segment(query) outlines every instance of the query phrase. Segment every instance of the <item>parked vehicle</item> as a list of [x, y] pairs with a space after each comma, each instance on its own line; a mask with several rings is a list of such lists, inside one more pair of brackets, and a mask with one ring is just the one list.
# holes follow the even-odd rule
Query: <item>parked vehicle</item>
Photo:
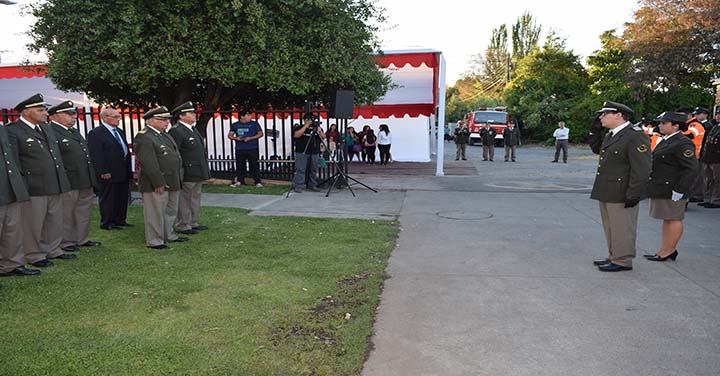
[[472, 145], [476, 142], [480, 142], [480, 130], [489, 122], [491, 127], [495, 129], [497, 133], [495, 137], [496, 144], [502, 145], [503, 139], [503, 132], [510, 120], [510, 116], [507, 110], [507, 107], [497, 107], [493, 108], [481, 107], [479, 109], [469, 112], [466, 118], [467, 123], [470, 129], [470, 135], [469, 144]]

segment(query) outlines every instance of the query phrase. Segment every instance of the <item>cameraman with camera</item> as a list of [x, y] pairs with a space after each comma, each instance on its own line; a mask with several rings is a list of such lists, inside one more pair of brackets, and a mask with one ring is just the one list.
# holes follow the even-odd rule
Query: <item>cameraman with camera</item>
[[[310, 113], [306, 113], [303, 118], [303, 125], [296, 124], [293, 128], [293, 133], [295, 156], [295, 174], [293, 180], [294, 192], [301, 193], [306, 186], [308, 191], [319, 192], [317, 186], [317, 175], [320, 146], [325, 136], [318, 119]], [[308, 182], [306, 185], [306, 178]]]

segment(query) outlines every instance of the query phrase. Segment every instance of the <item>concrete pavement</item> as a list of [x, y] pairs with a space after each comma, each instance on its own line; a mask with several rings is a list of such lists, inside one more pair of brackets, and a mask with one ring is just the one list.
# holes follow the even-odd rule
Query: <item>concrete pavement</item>
[[[372, 340], [374, 347], [364, 367], [362, 375], [720, 375], [720, 210], [702, 209], [691, 203], [685, 222], [685, 233], [680, 243], [678, 261], [661, 263], [642, 260], [641, 253], [654, 253], [658, 246], [661, 221], [648, 217], [646, 201], [641, 204], [638, 231], [638, 252], [633, 271], [618, 273], [601, 273], [591, 263], [593, 258], [607, 255], [597, 202], [588, 199], [597, 160], [588, 150], [571, 149], [569, 164], [551, 164], [553, 149], [520, 147], [517, 163], [504, 162], [499, 148], [494, 163], [480, 161], [481, 148], [469, 147], [470, 161], [453, 161], [453, 144], [446, 144], [448, 164], [465, 163], [454, 172], [473, 165], [477, 176], [430, 176], [363, 174], [355, 177], [380, 190], [379, 194], [358, 188], [354, 199], [347, 190], [332, 193], [328, 199], [319, 193], [292, 194], [289, 198], [249, 196], [233, 200], [253, 210], [254, 215], [300, 215], [371, 218], [400, 218], [401, 232], [390, 263]], [[203, 203], [212, 205], [213, 195], [206, 195]]]

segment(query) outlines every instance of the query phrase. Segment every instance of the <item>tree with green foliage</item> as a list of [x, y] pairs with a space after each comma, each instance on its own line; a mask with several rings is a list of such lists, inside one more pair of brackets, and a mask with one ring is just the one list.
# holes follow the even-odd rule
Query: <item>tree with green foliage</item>
[[[514, 117], [522, 123], [525, 136], [532, 139], [545, 140], [550, 137], [558, 121], [565, 121], [570, 128], [583, 121], [582, 114], [577, 113], [577, 107], [588, 94], [590, 82], [587, 73], [576, 55], [553, 44], [546, 44], [543, 49], [531, 53], [519, 61], [514, 77], [504, 92], [504, 99]], [[578, 140], [582, 135], [578, 132], [573, 131], [570, 136]]]
[[539, 49], [539, 40], [542, 27], [535, 22], [532, 15], [527, 11], [520, 16], [512, 27], [512, 60], [516, 63], [523, 59], [526, 56]]
[[[385, 18], [372, 0], [338, 0], [326, 1], [304, 0], [243, 0], [223, 1], [161, 0], [150, 2], [119, 0], [109, 4], [88, 0], [48, 0], [32, 6], [32, 13], [38, 20], [31, 30], [33, 49], [46, 51], [48, 75], [59, 89], [85, 92], [97, 102], [116, 105], [146, 107], [161, 104], [171, 107], [188, 100], [199, 103], [203, 109], [212, 111], [233, 105], [257, 108], [296, 106], [307, 100], [326, 100], [334, 89], [353, 89], [358, 103], [371, 102], [385, 93], [390, 81], [377, 68], [373, 53], [379, 47], [374, 33]], [[211, 114], [203, 114], [198, 124], [203, 131]]]
[[493, 30], [489, 46], [486, 50], [484, 59], [482, 61], [482, 66], [481, 73], [478, 77], [476, 84], [476, 89], [487, 97], [500, 99], [505, 86], [508, 81], [509, 56], [508, 51], [508, 39], [506, 26], [504, 24]]

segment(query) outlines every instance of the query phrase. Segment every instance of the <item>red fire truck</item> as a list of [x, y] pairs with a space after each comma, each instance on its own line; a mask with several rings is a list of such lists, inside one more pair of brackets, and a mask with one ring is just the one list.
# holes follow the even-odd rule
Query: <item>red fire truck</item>
[[470, 130], [470, 138], [469, 142], [472, 146], [476, 142], [480, 142], [480, 130], [489, 122], [491, 127], [495, 129], [497, 133], [495, 138], [496, 140], [496, 144], [502, 145], [503, 136], [502, 133], [507, 126], [510, 120], [510, 116], [507, 111], [507, 107], [493, 107], [495, 108], [480, 107], [479, 109], [469, 112], [466, 118], [466, 121]]

